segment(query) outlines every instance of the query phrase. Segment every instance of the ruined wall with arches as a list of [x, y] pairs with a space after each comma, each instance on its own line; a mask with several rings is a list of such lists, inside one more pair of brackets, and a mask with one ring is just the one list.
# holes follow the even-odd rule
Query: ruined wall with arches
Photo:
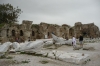
[[83, 37], [94, 37], [92, 38], [100, 37], [100, 32], [98, 27], [93, 23], [85, 24], [80, 23], [82, 22], [76, 22], [73, 27], [70, 26], [66, 24], [60, 25], [62, 26], [55, 24], [50, 24], [43, 22], [42, 22], [39, 24], [33, 24], [32, 25], [33, 21], [23, 20], [22, 24], [11, 24], [13, 25], [5, 24], [2, 28], [1, 30], [0, 28], [0, 41], [4, 42], [7, 41], [15, 42], [15, 41], [19, 42], [23, 42], [30, 39], [32, 41], [36, 40], [37, 39], [38, 39], [52, 38], [51, 33], [52, 35], [52, 33], [59, 37], [62, 37], [66, 39], [70, 39], [74, 36], [77, 38], [79, 38], [80, 33], [81, 34], [85, 36]]
[[75, 28], [75, 32], [77, 39], [81, 33], [84, 37], [89, 38], [91, 37], [94, 38], [100, 37], [100, 32], [98, 27], [93, 23], [83, 24], [80, 22], [76, 22], [74, 28]]

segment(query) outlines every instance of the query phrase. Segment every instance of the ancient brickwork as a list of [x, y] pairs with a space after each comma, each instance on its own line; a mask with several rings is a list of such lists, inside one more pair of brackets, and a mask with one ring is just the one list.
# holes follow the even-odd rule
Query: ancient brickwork
[[76, 22], [74, 26], [72, 27], [66, 24], [63, 24], [62, 26], [55, 24], [50, 24], [43, 22], [42, 22], [39, 24], [33, 24], [32, 25], [33, 21], [23, 20], [22, 24], [5, 24], [0, 30], [0, 41], [3, 42], [8, 41], [15, 42], [13, 41], [23, 42], [30, 39], [30, 40], [34, 40], [33, 41], [37, 39], [52, 38], [51, 33], [55, 34], [56, 36], [66, 38], [64, 39], [69, 39], [73, 37], [74, 36], [77, 38], [79, 38], [80, 33], [81, 34], [85, 37], [91, 38], [95, 38], [100, 37], [100, 32], [98, 27], [93, 23], [85, 24], [80, 23], [82, 22]]
[[100, 36], [100, 32], [98, 27], [93, 23], [85, 24], [80, 23], [82, 22], [79, 22], [75, 23], [75, 27], [74, 25], [76, 37], [78, 38], [81, 33], [84, 37], [91, 38], [95, 38], [100, 37], [99, 34]]

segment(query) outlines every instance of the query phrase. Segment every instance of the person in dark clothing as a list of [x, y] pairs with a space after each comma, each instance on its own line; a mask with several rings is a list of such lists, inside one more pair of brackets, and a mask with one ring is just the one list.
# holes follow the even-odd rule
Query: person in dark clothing
[[83, 36], [81, 34], [79, 38], [80, 46], [82, 49], [83, 47]]
[[30, 41], [30, 37], [28, 37], [28, 41]]

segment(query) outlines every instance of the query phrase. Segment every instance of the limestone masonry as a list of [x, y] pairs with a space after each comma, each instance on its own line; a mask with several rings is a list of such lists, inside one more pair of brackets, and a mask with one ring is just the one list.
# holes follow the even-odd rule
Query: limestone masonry
[[39, 24], [32, 24], [33, 21], [23, 20], [22, 24], [18, 25], [20, 24], [15, 24], [9, 25], [11, 24], [5, 24], [0, 30], [0, 42], [3, 42], [8, 41], [15, 42], [18, 38], [20, 42], [24, 42], [26, 40], [33, 40], [47, 38], [52, 38], [51, 33], [53, 33], [57, 36], [62, 37], [66, 39], [72, 38], [73, 34], [77, 39], [81, 33], [84, 37], [89, 38], [99, 38], [100, 36], [100, 32], [98, 27], [93, 23], [85, 24], [80, 23], [82, 22], [76, 22], [74, 26], [72, 27], [66, 24], [64, 24], [61, 26], [60, 26], [56, 24], [50, 24], [42, 22]]

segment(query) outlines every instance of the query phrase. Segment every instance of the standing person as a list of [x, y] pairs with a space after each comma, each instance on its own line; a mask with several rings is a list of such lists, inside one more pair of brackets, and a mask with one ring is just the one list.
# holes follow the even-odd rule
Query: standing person
[[28, 41], [30, 41], [30, 37], [28, 37]]
[[16, 42], [18, 42], [18, 37], [15, 38]]
[[80, 47], [83, 48], [83, 37], [80, 33], [79, 41], [80, 43]]
[[16, 37], [16, 42], [20, 43], [20, 38], [18, 37]]
[[76, 39], [73, 35], [72, 42], [74, 50], [76, 47]]

